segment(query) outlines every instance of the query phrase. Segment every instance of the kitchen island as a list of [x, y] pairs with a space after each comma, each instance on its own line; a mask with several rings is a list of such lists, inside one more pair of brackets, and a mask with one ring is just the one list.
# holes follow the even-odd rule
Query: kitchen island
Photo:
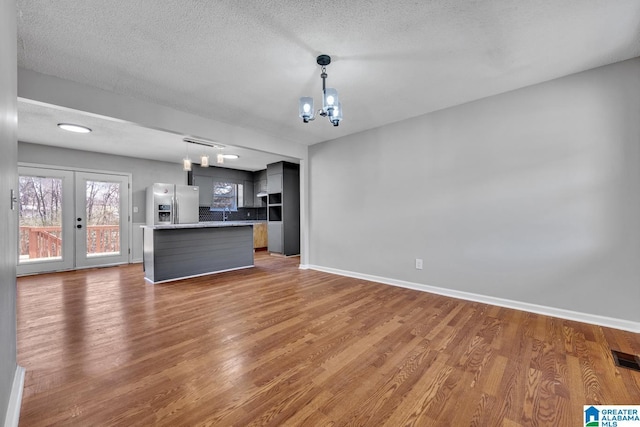
[[253, 230], [253, 222], [228, 221], [226, 222], [204, 222], [192, 224], [175, 224], [143, 226], [143, 263], [145, 275], [145, 280], [153, 284], [251, 267], [254, 267]]

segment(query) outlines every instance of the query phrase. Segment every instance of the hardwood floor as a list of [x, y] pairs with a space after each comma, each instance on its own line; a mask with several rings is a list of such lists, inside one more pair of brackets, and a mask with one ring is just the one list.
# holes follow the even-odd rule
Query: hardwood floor
[[18, 363], [27, 369], [20, 426], [71, 425], [246, 426], [254, 425], [291, 426], [407, 426], [582, 426], [583, 404], [640, 404], [640, 373], [615, 367], [609, 348], [640, 355], [640, 337], [635, 334], [312, 271], [298, 270], [298, 258], [272, 257], [264, 253], [256, 253], [256, 268], [154, 286], [144, 283], [140, 264], [18, 278]]

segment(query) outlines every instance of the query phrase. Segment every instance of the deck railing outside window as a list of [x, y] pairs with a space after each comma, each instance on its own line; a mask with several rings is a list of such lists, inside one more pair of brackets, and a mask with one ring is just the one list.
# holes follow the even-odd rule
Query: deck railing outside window
[[[60, 227], [52, 226], [20, 226], [20, 255], [21, 259], [34, 259], [43, 258], [60, 257], [62, 253], [62, 231]], [[120, 246], [119, 225], [93, 225], [87, 227], [87, 254], [93, 254], [120, 252]]]

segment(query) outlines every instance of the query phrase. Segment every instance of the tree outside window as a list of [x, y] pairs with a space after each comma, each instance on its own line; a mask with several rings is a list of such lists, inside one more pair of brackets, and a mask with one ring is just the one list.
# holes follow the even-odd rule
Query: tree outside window
[[213, 201], [210, 211], [237, 211], [238, 205], [238, 184], [225, 182], [214, 182], [213, 189]]

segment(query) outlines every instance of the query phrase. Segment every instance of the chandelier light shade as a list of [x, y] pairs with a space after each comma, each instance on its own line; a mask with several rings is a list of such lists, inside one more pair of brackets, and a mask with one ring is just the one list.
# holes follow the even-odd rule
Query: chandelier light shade
[[334, 110], [338, 105], [338, 95], [337, 91], [333, 88], [328, 88], [324, 91], [323, 100], [323, 110], [327, 115], [330, 119], [333, 116]]
[[314, 109], [314, 102], [312, 97], [301, 97], [299, 104], [299, 115], [303, 120], [304, 123], [308, 123], [310, 120], [314, 120], [315, 116]]
[[338, 126], [340, 121], [342, 120], [342, 104], [338, 103], [337, 107], [335, 108], [333, 113], [333, 117], [329, 117], [331, 121], [334, 126]]
[[203, 154], [200, 159], [200, 166], [203, 167], [209, 167], [209, 156]]
[[[328, 76], [326, 72], [326, 66], [331, 63], [331, 56], [322, 54], [316, 58], [317, 64], [321, 66], [322, 92], [322, 109], [318, 110], [317, 114], [324, 117], [327, 117], [334, 126], [338, 126], [342, 118], [342, 108], [338, 97], [338, 93], [336, 89], [326, 87], [326, 80]], [[312, 97], [301, 97], [299, 103], [299, 116], [305, 124], [315, 119], [314, 101]]]

